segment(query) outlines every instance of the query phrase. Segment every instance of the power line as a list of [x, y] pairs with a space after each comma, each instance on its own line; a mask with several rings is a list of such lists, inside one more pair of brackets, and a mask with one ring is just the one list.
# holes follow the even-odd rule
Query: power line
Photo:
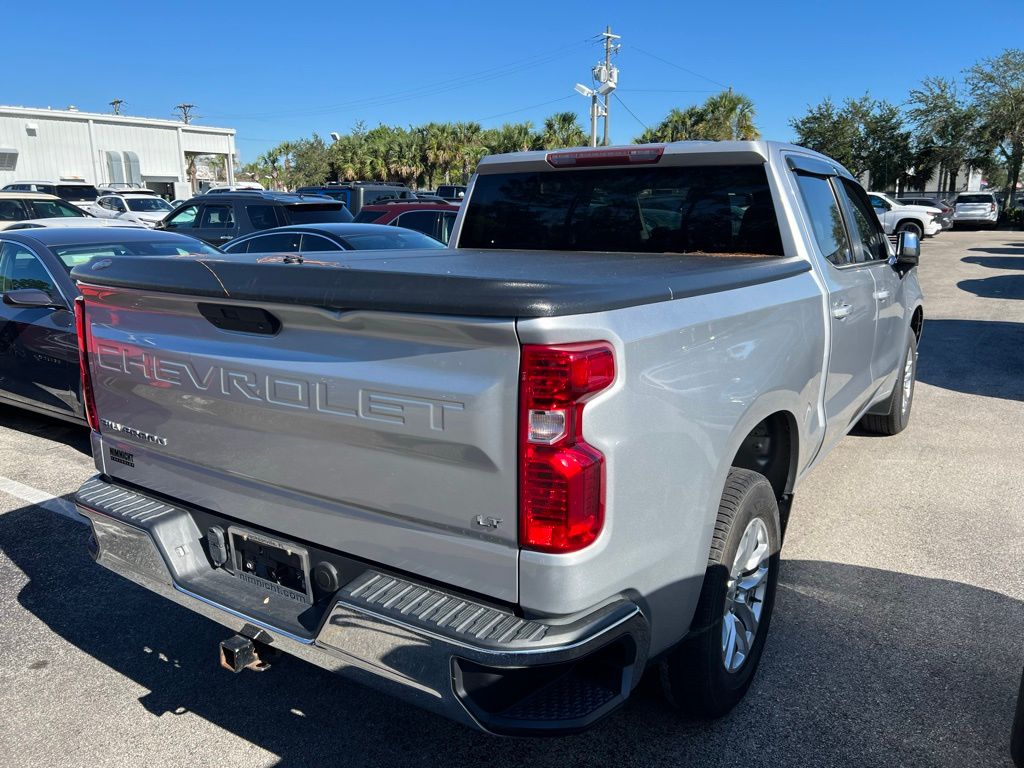
[[576, 94], [570, 94], [558, 98], [509, 111], [481, 118], [475, 122], [483, 122], [513, 114], [515, 114], [556, 103], [572, 98]]
[[648, 126], [636, 115], [622, 99], [620, 94], [616, 92], [612, 95], [614, 95], [616, 99], [637, 122], [646, 130], [650, 130]]
[[645, 89], [629, 88], [621, 89], [620, 87], [619, 91], [624, 91], [632, 93], [716, 93], [715, 89]]
[[542, 66], [571, 54], [582, 47], [590, 46], [595, 42], [591, 37], [551, 51], [521, 60], [436, 82], [427, 88], [409, 88], [383, 95], [368, 97], [316, 108], [258, 113], [226, 113], [206, 115], [213, 118], [254, 118], [265, 119], [323, 115], [339, 112], [378, 107], [447, 92], [520, 73], [524, 70]]
[[656, 60], [685, 72], [693, 76], [706, 80], [723, 88], [731, 87], [714, 79], [683, 66], [663, 58], [642, 48], [632, 45], [632, 49], [644, 54]]

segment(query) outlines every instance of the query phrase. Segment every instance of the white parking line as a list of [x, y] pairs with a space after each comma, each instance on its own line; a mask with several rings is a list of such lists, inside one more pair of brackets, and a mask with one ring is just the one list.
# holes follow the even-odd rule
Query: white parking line
[[86, 524], [86, 520], [76, 511], [74, 504], [62, 498], [53, 496], [41, 490], [8, 478], [0, 476], [0, 491], [21, 500], [40, 507], [46, 510], [66, 517], [78, 523]]

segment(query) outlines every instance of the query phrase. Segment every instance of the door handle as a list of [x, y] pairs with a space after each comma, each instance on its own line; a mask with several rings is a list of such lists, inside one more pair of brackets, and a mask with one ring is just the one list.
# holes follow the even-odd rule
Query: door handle
[[220, 236], [216, 239], [223, 242], [227, 241], [232, 239], [232, 236], [228, 235], [223, 235], [225, 236]]
[[889, 290], [881, 290], [873, 293], [874, 298], [879, 301], [884, 301], [888, 299], [891, 294]]
[[832, 306], [832, 315], [834, 318], [842, 320], [852, 314], [853, 306], [847, 303], [843, 303]]

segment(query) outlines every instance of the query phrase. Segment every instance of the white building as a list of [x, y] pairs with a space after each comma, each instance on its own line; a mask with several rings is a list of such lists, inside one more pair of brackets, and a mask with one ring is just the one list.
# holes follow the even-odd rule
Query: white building
[[190, 124], [175, 121], [76, 111], [0, 106], [0, 187], [18, 180], [83, 180], [96, 185], [118, 182], [140, 183], [168, 197], [188, 197], [192, 192], [189, 182], [188, 157], [195, 154], [224, 156], [228, 184], [234, 182], [235, 130]]

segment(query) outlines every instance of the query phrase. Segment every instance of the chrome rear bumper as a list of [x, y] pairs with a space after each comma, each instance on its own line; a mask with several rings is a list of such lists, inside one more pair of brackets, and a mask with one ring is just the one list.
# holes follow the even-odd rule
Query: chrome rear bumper
[[634, 602], [615, 600], [586, 615], [539, 619], [519, 617], [510, 608], [353, 561], [359, 573], [311, 608], [242, 581], [210, 560], [193, 510], [95, 477], [82, 486], [75, 500], [79, 511], [92, 523], [92, 554], [99, 564], [162, 596], [238, 632], [325, 669], [369, 685], [467, 725], [500, 734], [562, 733], [583, 730], [622, 704], [638, 681], [646, 660], [649, 624]]

